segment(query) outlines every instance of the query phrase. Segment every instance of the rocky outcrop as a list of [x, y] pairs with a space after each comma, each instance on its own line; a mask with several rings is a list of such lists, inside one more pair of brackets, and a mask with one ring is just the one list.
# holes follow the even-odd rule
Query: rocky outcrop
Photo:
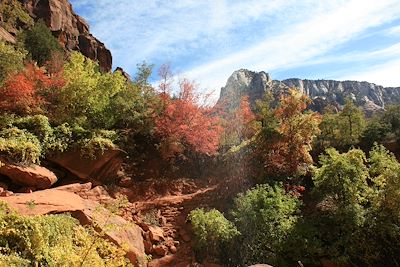
[[79, 51], [86, 56], [98, 62], [103, 71], [110, 71], [112, 66], [112, 58], [111, 53], [102, 42], [101, 42], [90, 33], [88, 23], [81, 17], [74, 13], [71, 5], [68, 0], [20, 0], [25, 6], [30, 15], [36, 20], [42, 19], [64, 47], [66, 51], [70, 51], [75, 50]]
[[111, 213], [106, 209], [100, 206], [95, 202], [86, 200], [84, 209], [73, 213], [73, 216], [79, 220], [81, 224], [95, 225], [96, 228], [100, 228], [105, 237], [125, 250], [127, 254], [127, 258], [136, 266], [145, 266], [146, 262], [144, 246], [143, 242], [142, 231], [139, 226], [132, 222], [128, 222], [121, 217]]
[[10, 178], [12, 182], [18, 185], [38, 189], [46, 189], [50, 188], [53, 184], [57, 182], [57, 178], [55, 174], [49, 170], [43, 167], [33, 164], [27, 166], [7, 163], [0, 168], [0, 173]]
[[10, 43], [15, 44], [16, 42], [16, 38], [7, 31], [2, 27], [0, 25], [0, 40]]
[[257, 99], [261, 99], [266, 92], [271, 92], [276, 96], [294, 87], [311, 98], [313, 101], [310, 107], [315, 110], [320, 111], [328, 104], [332, 104], [339, 107], [342, 106], [347, 98], [353, 99], [357, 105], [363, 107], [368, 114], [385, 108], [389, 104], [400, 102], [400, 87], [394, 88], [383, 87], [375, 84], [366, 82], [350, 81], [318, 80], [287, 79], [282, 81], [272, 80], [268, 74], [262, 71], [256, 72], [242, 69], [234, 72], [228, 80], [225, 87], [221, 89], [220, 97], [218, 104], [223, 105], [228, 103], [228, 108], [235, 108], [239, 105], [240, 99], [243, 95], [248, 95], [253, 108]]
[[112, 213], [94, 201], [84, 199], [74, 193], [68, 191], [76, 190], [80, 192], [88, 189], [89, 184], [81, 185], [76, 184], [59, 188], [49, 189], [27, 194], [16, 194], [6, 197], [0, 197], [0, 201], [4, 201], [13, 209], [22, 215], [41, 215], [53, 213], [61, 213], [70, 212], [83, 225], [92, 225], [97, 230], [101, 232], [103, 236], [125, 250], [127, 258], [136, 266], [145, 266], [146, 262], [142, 233], [141, 228], [132, 222], [127, 221], [121, 217]]
[[109, 149], [102, 152], [100, 150], [93, 158], [81, 156], [80, 151], [74, 150], [68, 151], [61, 153], [56, 154], [48, 158], [48, 160], [66, 169], [81, 179], [84, 180], [94, 179], [100, 181], [106, 181], [117, 177], [118, 172], [121, 168], [121, 167], [125, 154], [122, 150], [116, 149]]

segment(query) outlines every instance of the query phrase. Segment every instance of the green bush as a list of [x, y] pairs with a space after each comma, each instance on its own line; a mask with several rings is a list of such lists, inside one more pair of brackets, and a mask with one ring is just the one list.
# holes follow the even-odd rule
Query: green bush
[[234, 225], [230, 221], [226, 219], [222, 213], [217, 210], [213, 209], [209, 211], [204, 211], [204, 209], [197, 209], [190, 212], [188, 218], [192, 224], [196, 239], [196, 245], [198, 250], [205, 250], [208, 252], [218, 252], [221, 246], [231, 241], [235, 237], [239, 235], [239, 233]]
[[34, 135], [25, 130], [23, 130], [13, 127], [14, 128], [3, 129], [0, 133], [0, 156], [5, 157], [5, 158], [16, 162], [27, 163], [38, 163], [42, 152], [42, 148], [39, 139]]
[[99, 235], [92, 229], [83, 227], [78, 224], [77, 220], [68, 215], [47, 215], [31, 217], [25, 217], [8, 210], [3, 203], [0, 209], [0, 258], [10, 266], [111, 266], [128, 266], [127, 260], [124, 257], [125, 253], [114, 245], [104, 239], [96, 237]]
[[23, 6], [19, 1], [15, 0], [5, 0], [0, 2], [0, 14], [2, 14], [2, 19], [4, 23], [4, 28], [9, 31], [16, 29], [20, 26], [27, 26], [29, 27], [33, 25], [33, 20], [30, 16], [25, 10]]
[[34, 60], [41, 66], [45, 63], [50, 60], [53, 52], [61, 51], [60, 45], [53, 35], [49, 28], [47, 27], [43, 21], [38, 21], [31, 29], [26, 31], [22, 34], [22, 38], [24, 45], [25, 49], [29, 52], [30, 57]]
[[101, 73], [98, 64], [87, 58], [77, 52], [73, 52], [69, 60], [64, 67], [64, 76], [67, 84], [60, 90], [60, 94], [55, 112], [52, 116], [57, 123], [62, 123], [67, 122], [73, 124], [75, 123], [86, 128], [98, 128], [107, 129], [111, 127], [115, 124], [114, 119], [113, 110], [111, 110], [111, 100], [126, 86], [126, 80], [120, 72], [110, 73]]
[[295, 197], [286, 193], [282, 186], [277, 185], [273, 186], [265, 185], [259, 185], [243, 194], [240, 194], [235, 200], [232, 212], [234, 222], [241, 235], [237, 244], [240, 248], [235, 252], [239, 266], [245, 266], [262, 262], [266, 262], [273, 265], [282, 266], [280, 260], [285, 258], [285, 244], [289, 235], [292, 231], [300, 217], [298, 214], [301, 202]]
[[22, 69], [23, 69], [23, 62], [26, 56], [26, 51], [17, 49], [13, 46], [7, 44], [2, 41], [0, 41], [0, 86], [1, 86], [7, 76], [12, 73], [16, 72]]

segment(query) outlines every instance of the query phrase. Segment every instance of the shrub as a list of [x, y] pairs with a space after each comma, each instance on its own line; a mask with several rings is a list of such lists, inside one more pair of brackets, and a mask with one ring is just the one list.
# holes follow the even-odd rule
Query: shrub
[[[0, 14], [2, 14], [2, 18], [4, 23], [4, 28], [9, 31], [11, 31], [19, 27], [20, 26], [27, 26], [29, 27], [33, 25], [33, 20], [29, 15], [24, 9], [24, 8], [20, 2], [16, 0], [5, 0], [0, 3]], [[21, 25], [21, 23], [23, 24], [25, 25]]]
[[87, 128], [101, 128], [105, 129], [109, 128], [115, 124], [113, 113], [110, 109], [112, 99], [126, 86], [126, 81], [120, 72], [110, 73], [101, 73], [98, 64], [87, 58], [77, 52], [73, 52], [69, 60], [64, 67], [64, 73], [66, 84], [60, 91], [57, 107], [53, 115], [55, 122], [60, 123], [68, 122], [69, 123], [76, 123]]
[[234, 222], [241, 235], [238, 244], [239, 248], [237, 252], [240, 266], [245, 265], [245, 266], [262, 262], [268, 262], [269, 264], [278, 265], [279, 260], [284, 254], [284, 245], [289, 235], [299, 219], [298, 211], [300, 206], [300, 201], [295, 197], [286, 193], [282, 186], [277, 185], [273, 186], [265, 185], [259, 185], [243, 194], [241, 194], [235, 199], [232, 213]]
[[[77, 220], [68, 215], [47, 215], [31, 217], [25, 217], [8, 210], [3, 203], [0, 212], [0, 259], [3, 259], [12, 266], [111, 266], [127, 266], [129, 265], [124, 257], [125, 253], [109, 242], [101, 238], [97, 238], [97, 233], [92, 229], [83, 227], [77, 224]], [[82, 263], [82, 255], [88, 254]]]
[[225, 244], [230, 242], [233, 238], [239, 235], [239, 233], [234, 225], [230, 221], [226, 219], [222, 213], [217, 210], [213, 209], [209, 211], [204, 211], [204, 209], [197, 209], [190, 212], [188, 218], [192, 224], [196, 239], [196, 245], [198, 250], [202, 250], [211, 253], [216, 252], [220, 252], [221, 246]]
[[3, 129], [0, 133], [0, 155], [5, 158], [11, 160], [18, 162], [25, 163], [38, 163], [42, 152], [42, 148], [39, 141], [37, 137], [25, 130], [23, 130], [13, 127], [14, 128]]
[[6, 44], [2, 41], [0, 41], [0, 86], [8, 75], [23, 69], [23, 62], [26, 56], [26, 51], [17, 49], [11, 45]]

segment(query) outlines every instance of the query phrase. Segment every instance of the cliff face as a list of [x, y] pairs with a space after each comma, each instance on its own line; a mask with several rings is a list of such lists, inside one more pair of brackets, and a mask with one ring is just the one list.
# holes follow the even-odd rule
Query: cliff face
[[282, 81], [272, 80], [268, 74], [264, 72], [256, 72], [243, 69], [234, 72], [228, 80], [226, 86], [221, 89], [220, 99], [218, 101], [219, 104], [229, 103], [228, 108], [232, 108], [237, 107], [241, 97], [245, 95], [249, 96], [251, 105], [254, 105], [257, 99], [261, 99], [265, 92], [271, 92], [276, 96], [292, 87], [296, 88], [311, 98], [313, 101], [311, 108], [317, 111], [321, 111], [328, 104], [339, 106], [343, 105], [347, 98], [353, 99], [357, 105], [362, 107], [369, 114], [378, 110], [385, 108], [386, 105], [400, 102], [400, 87], [394, 88], [387, 88], [371, 83], [366, 82], [350, 81], [287, 79]]
[[110, 71], [112, 66], [112, 58], [111, 53], [105, 46], [105, 45], [92, 35], [89, 30], [89, 26], [85, 20], [73, 12], [72, 6], [68, 0], [20, 0], [25, 6], [30, 15], [36, 20], [42, 19], [64, 47], [66, 51], [70, 51], [75, 50], [79, 51], [86, 56], [98, 62], [103, 71]]

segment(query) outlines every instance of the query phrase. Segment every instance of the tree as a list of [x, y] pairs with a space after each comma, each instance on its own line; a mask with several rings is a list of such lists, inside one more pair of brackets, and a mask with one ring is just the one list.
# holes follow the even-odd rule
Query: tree
[[311, 143], [313, 139], [319, 132], [318, 126], [320, 119], [319, 114], [312, 112], [305, 112], [309, 99], [304, 95], [295, 90], [291, 90], [289, 95], [282, 97], [277, 108], [273, 109], [264, 107], [262, 111], [262, 116], [263, 126], [257, 138], [256, 152], [261, 158], [263, 162], [265, 171], [268, 176], [275, 177], [280, 177], [297, 175], [304, 171], [308, 164], [312, 163], [312, 159], [309, 153], [311, 149]]
[[209, 211], [204, 211], [204, 209], [196, 209], [191, 211], [188, 217], [193, 227], [196, 239], [196, 249], [202, 252], [206, 252], [206, 256], [207, 255], [217, 254], [214, 256], [219, 256], [219, 255], [227, 244], [233, 240], [239, 233], [233, 223], [226, 219], [222, 213], [217, 210], [213, 209]]
[[224, 132], [222, 136], [222, 140], [221, 143], [226, 146], [231, 146], [240, 144], [242, 141], [250, 139], [258, 131], [260, 127], [256, 120], [256, 117], [250, 107], [249, 98], [248, 96], [243, 96], [241, 100], [238, 108], [232, 112], [223, 115], [224, 119], [222, 124], [224, 128]]
[[365, 116], [363, 112], [360, 108], [356, 107], [352, 100], [347, 99], [345, 105], [343, 109], [339, 114], [339, 125], [341, 141], [341, 145], [345, 147], [357, 144], [360, 140], [360, 138], [365, 128], [366, 123], [365, 122]]
[[222, 129], [219, 123], [219, 119], [211, 114], [211, 108], [198, 105], [199, 95], [195, 93], [195, 85], [191, 82], [187, 80], [183, 80], [180, 84], [178, 95], [175, 99], [167, 94], [161, 93], [161, 97], [163, 104], [163, 108], [160, 114], [155, 118], [156, 130], [156, 134], [160, 137], [164, 157], [169, 158], [181, 154], [181, 156], [186, 149], [201, 154], [216, 154]]
[[120, 72], [110, 73], [101, 73], [99, 69], [98, 64], [87, 58], [77, 52], [73, 52], [69, 60], [64, 67], [64, 76], [67, 84], [61, 88], [57, 102], [56, 109], [52, 117], [57, 123], [70, 122], [77, 122], [89, 127], [108, 128], [115, 124], [111, 103], [113, 98], [126, 87], [126, 81]]
[[31, 63], [26, 65], [25, 69], [17, 74], [8, 76], [3, 87], [0, 88], [0, 91], [3, 97], [0, 101], [0, 106], [3, 111], [8, 112], [16, 113], [20, 115], [25, 115], [29, 114], [42, 113], [46, 110], [47, 103], [47, 97], [51, 92], [56, 91], [63, 85], [63, 80], [56, 76], [51, 77], [47, 76], [43, 68], [39, 68]]
[[27, 52], [23, 50], [19, 50], [14, 47], [15, 46], [9, 45], [7, 44], [2, 41], [0, 41], [0, 86], [1, 86], [3, 82], [7, 77], [8, 75], [13, 74], [23, 69], [24, 65], [23, 62], [26, 56]]
[[165, 94], [170, 93], [171, 88], [173, 80], [173, 76], [170, 65], [168, 64], [162, 64], [158, 71], [158, 74], [161, 79], [161, 81], [159, 87], [160, 91]]
[[149, 86], [149, 82], [148, 81], [152, 73], [154, 66], [153, 64], [149, 64], [144, 61], [140, 64], [137, 64], [137, 72], [135, 77], [134, 82], [140, 86], [144, 87], [145, 86]]
[[33, 27], [33, 28], [24, 32], [22, 37], [24, 44], [25, 48], [28, 50], [29, 54], [33, 60], [37, 61], [39, 66], [43, 66], [45, 62], [51, 59], [52, 53], [57, 51], [61, 51], [61, 46], [52, 34], [50, 30], [43, 21], [38, 21]]
[[267, 262], [276, 266], [281, 266], [278, 261], [283, 255], [284, 249], [284, 245], [288, 236], [297, 222], [299, 218], [297, 214], [301, 202], [295, 197], [286, 193], [282, 186], [276, 185], [272, 186], [266, 185], [259, 185], [243, 194], [241, 194], [234, 200], [234, 207], [232, 211], [233, 221], [241, 235], [238, 243], [240, 255], [238, 257], [240, 262], [238, 266], [247, 266], [262, 262]]

